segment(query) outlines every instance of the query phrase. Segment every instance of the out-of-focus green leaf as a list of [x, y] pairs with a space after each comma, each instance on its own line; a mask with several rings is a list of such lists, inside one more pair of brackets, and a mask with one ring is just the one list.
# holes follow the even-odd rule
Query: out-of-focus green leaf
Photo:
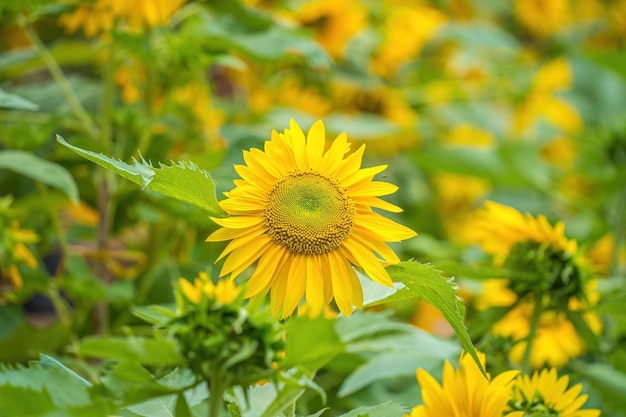
[[0, 385], [0, 415], [13, 417], [22, 416], [32, 416], [34, 417], [43, 416], [55, 410], [55, 406], [52, 401], [48, 393], [36, 390], [28, 387], [20, 386]]
[[51, 356], [46, 355], [42, 353], [40, 356], [41, 357], [40, 364], [45, 368], [52, 368], [57, 369], [65, 373], [74, 378], [79, 382], [84, 385], [89, 387], [93, 385], [88, 381]]
[[224, 15], [214, 16], [207, 13], [201, 13], [201, 24], [194, 27], [196, 35], [209, 44], [225, 48], [233, 49], [257, 60], [278, 61], [290, 61], [305, 60], [310, 67], [318, 69], [324, 69], [330, 66], [331, 60], [322, 47], [306, 35], [292, 28], [275, 23], [266, 27], [256, 27], [243, 25], [232, 16]]
[[0, 305], [0, 323], [2, 323], [2, 326], [0, 326], [0, 340], [12, 334], [18, 327], [23, 320], [24, 319], [22, 310], [16, 306], [11, 304]]
[[10, 386], [31, 389], [41, 392], [47, 392], [54, 406], [64, 409], [89, 405], [91, 402], [87, 387], [82, 380], [64, 370], [57, 367], [51, 367], [45, 368], [34, 362], [29, 368], [20, 367], [12, 368], [4, 366], [0, 366], [0, 387]]
[[400, 405], [389, 402], [386, 403], [380, 404], [373, 406], [369, 406], [359, 407], [339, 417], [400, 417], [410, 411], [404, 407]]
[[393, 280], [403, 283], [406, 287], [401, 289], [386, 299], [372, 304], [376, 305], [387, 302], [418, 297], [425, 300], [440, 310], [457, 335], [464, 348], [472, 357], [481, 371], [485, 372], [481, 364], [464, 323], [464, 306], [462, 302], [456, 295], [457, 285], [451, 280], [445, 279], [435, 270], [430, 266], [411, 261], [387, 266], [387, 271]]
[[7, 169], [56, 188], [63, 192], [74, 202], [78, 202], [79, 198], [78, 188], [72, 176], [64, 167], [36, 156], [30, 153], [16, 150], [5, 150], [0, 152], [0, 169]]
[[166, 323], [176, 316], [175, 311], [165, 306], [155, 305], [151, 305], [147, 306], [134, 306], [132, 310], [133, 314], [143, 320], [149, 323], [154, 324]]
[[[20, 49], [5, 51], [0, 56], [0, 76], [7, 78], [22, 76], [27, 72], [37, 70], [45, 67], [42, 59], [33, 48]], [[49, 47], [49, 51], [60, 65], [83, 65], [94, 60], [98, 56], [98, 51], [92, 44], [87, 41], [79, 41], [68, 39], [61, 39]]]
[[334, 321], [321, 317], [313, 319], [306, 317], [298, 317], [289, 320], [287, 324], [286, 349], [286, 353], [285, 360], [281, 363], [285, 367], [289, 367], [301, 365], [313, 372], [328, 362], [338, 353], [344, 350], [344, 344], [336, 333]]
[[367, 354], [383, 352], [371, 357], [347, 377], [339, 390], [338, 396], [347, 396], [369, 385], [386, 378], [407, 377], [414, 378], [416, 369], [420, 367], [428, 369], [438, 367], [444, 360], [458, 357], [460, 348], [455, 342], [438, 338], [414, 327], [406, 323], [394, 321], [387, 313], [356, 313], [351, 317], [337, 320], [337, 330], [346, 344], [346, 351], [355, 353], [362, 352]]
[[597, 52], [593, 53], [590, 57], [592, 61], [606, 68], [610, 69], [619, 74], [624, 78], [626, 78], [626, 54], [623, 53], [623, 51], [616, 51], [608, 50], [610, 51]]
[[626, 412], [626, 396], [623, 394], [626, 393], [626, 374], [618, 371], [609, 365], [604, 363], [587, 363], [578, 360], [570, 362], [570, 365], [574, 370], [584, 376], [600, 397], [603, 403], [617, 411]]
[[278, 377], [279, 383], [279, 388], [273, 400], [262, 413], [260, 417], [272, 417], [280, 415], [287, 408], [301, 397], [307, 389], [313, 389], [323, 396], [324, 403], [325, 401], [325, 394], [323, 390], [312, 381], [312, 376], [305, 372], [299, 369], [295, 368]]
[[78, 347], [78, 351], [82, 356], [106, 359], [124, 360], [135, 361], [141, 364], [152, 365], [173, 365], [181, 363], [182, 359], [178, 346], [174, 340], [170, 339], [156, 339], [132, 336], [130, 337], [88, 337], [82, 340]]
[[177, 396], [174, 415], [176, 417], [192, 417], [192, 413], [186, 400], [185, 396], [181, 393]]
[[0, 89], [0, 108], [5, 108], [19, 110], [37, 110], [38, 108], [37, 104], [17, 95], [5, 92], [4, 90]]
[[539, 189], [547, 189], [550, 185], [550, 172], [546, 163], [541, 159], [538, 148], [531, 144], [520, 142], [504, 144], [495, 149], [445, 148], [435, 148], [425, 149], [415, 154], [415, 159], [421, 168], [431, 172], [447, 172], [483, 178], [494, 184], [510, 186], [532, 186]]
[[226, 215], [217, 202], [215, 191], [215, 184], [208, 173], [190, 162], [172, 162], [171, 166], [160, 164], [159, 168], [144, 160], [138, 161], [133, 158], [133, 165], [103, 155], [82, 149], [67, 143], [61, 136], [57, 135], [58, 142], [83, 157], [118, 174], [123, 177], [145, 188], [199, 207], [205, 210], [211, 215], [221, 217]]

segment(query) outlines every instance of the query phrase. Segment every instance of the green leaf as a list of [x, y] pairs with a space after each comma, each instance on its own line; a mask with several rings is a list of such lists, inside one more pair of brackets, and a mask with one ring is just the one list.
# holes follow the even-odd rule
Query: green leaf
[[275, 62], [280, 61], [305, 61], [310, 68], [323, 69], [330, 67], [332, 61], [323, 48], [306, 34], [282, 24], [274, 23], [269, 25], [263, 24], [242, 25], [236, 17], [222, 14], [218, 15], [213, 15], [200, 10], [200, 23], [194, 28], [196, 36], [208, 43], [217, 47], [227, 49], [234, 49], [243, 54], [255, 59]]
[[323, 389], [313, 382], [312, 378], [313, 374], [301, 369], [294, 368], [281, 375], [278, 376], [279, 382], [279, 389], [273, 400], [262, 413], [260, 417], [273, 417], [281, 415], [282, 411], [286, 409], [299, 399], [307, 389], [312, 389], [322, 396], [323, 403], [326, 401], [326, 395]]
[[[345, 324], [342, 329], [349, 334], [354, 333], [346, 328], [350, 323], [351, 319], [361, 316], [361, 322], [368, 321], [376, 325], [364, 324], [363, 328], [369, 326], [371, 330], [367, 336], [362, 336], [346, 344], [346, 352], [383, 352], [372, 357], [353, 371], [344, 381], [338, 392], [338, 396], [343, 397], [351, 394], [373, 383], [387, 378], [408, 377], [414, 380], [417, 368], [421, 367], [431, 371], [440, 366], [443, 361], [458, 358], [460, 348], [457, 343], [447, 339], [441, 339], [405, 323], [395, 323], [389, 318], [381, 314], [366, 313], [357, 315], [344, 320]], [[354, 327], [361, 327], [358, 322]], [[344, 332], [337, 330], [343, 336]], [[389, 331], [395, 327], [396, 331]]]
[[618, 371], [607, 364], [601, 363], [587, 363], [577, 360], [570, 363], [571, 368], [586, 378], [599, 396], [602, 403], [622, 412], [626, 411], [626, 396], [623, 394], [626, 393], [626, 374]]
[[17, 386], [0, 386], [0, 415], [8, 417], [31, 416], [43, 416], [52, 411], [56, 408], [47, 392], [38, 391], [27, 387]]
[[344, 350], [344, 344], [336, 333], [334, 321], [321, 317], [313, 319], [306, 317], [297, 317], [289, 320], [287, 324], [286, 335], [286, 352], [285, 359], [281, 364], [286, 368], [298, 365], [303, 365], [313, 372], [327, 363], [338, 353]]
[[19, 110], [29, 110], [33, 111], [38, 109], [38, 105], [22, 97], [15, 94], [8, 93], [1, 89], [0, 90], [0, 108], [5, 108]]
[[176, 316], [176, 312], [172, 309], [165, 306], [159, 305], [150, 305], [148, 306], [134, 306], [132, 309], [132, 313], [139, 318], [149, 323], [158, 325], [160, 324], [164, 324], [172, 320]]
[[472, 357], [483, 374], [485, 373], [464, 323], [464, 306], [462, 300], [456, 296], [457, 287], [452, 280], [443, 278], [438, 271], [430, 266], [411, 261], [407, 261], [395, 265], [391, 265], [386, 268], [392, 279], [406, 286], [386, 299], [370, 304], [375, 305], [390, 301], [406, 299], [417, 297], [422, 298], [440, 310], [457, 335], [463, 347]]
[[28, 152], [13, 150], [0, 151], [0, 169], [7, 169], [58, 189], [68, 196], [74, 202], [78, 202], [79, 199], [78, 188], [71, 174], [63, 167], [55, 163], [48, 161]]
[[45, 368], [37, 363], [32, 363], [29, 368], [20, 367], [12, 368], [4, 366], [0, 366], [0, 387], [8, 386], [25, 388], [34, 390], [40, 392], [47, 392], [52, 402], [56, 407], [66, 409], [66, 408], [86, 406], [91, 402], [87, 387], [82, 381], [66, 371], [56, 367]]
[[57, 369], [66, 374], [77, 380], [78, 382], [87, 387], [91, 387], [92, 385], [91, 383], [82, 377], [54, 358], [45, 354], [41, 353], [40, 355], [41, 359], [40, 362], [43, 367], [48, 368], [52, 368]]
[[339, 417], [401, 417], [409, 411], [404, 407], [400, 405], [389, 402], [384, 403], [373, 406], [365, 406], [357, 408]]
[[159, 169], [143, 159], [139, 161], [133, 158], [133, 164], [128, 164], [101, 154], [89, 151], [69, 144], [61, 136], [56, 135], [58, 143], [72, 150], [81, 156], [143, 187], [175, 199], [194, 205], [203, 209], [213, 216], [224, 217], [225, 213], [218, 204], [215, 193], [215, 184], [208, 173], [190, 162], [172, 162], [171, 166], [160, 164]]
[[179, 393], [176, 400], [175, 410], [174, 416], [177, 417], [192, 417], [192, 413], [187, 402], [185, 397], [183, 393]]
[[158, 339], [132, 336], [128, 337], [94, 337], [86, 337], [78, 346], [78, 352], [83, 356], [108, 359], [135, 361], [141, 364], [150, 365], [175, 365], [181, 363], [183, 359], [181, 357], [177, 343], [172, 339]]
[[2, 323], [2, 326], [0, 326], [0, 340], [12, 334], [18, 327], [23, 321], [24, 317], [22, 310], [16, 306], [11, 304], [0, 305], [0, 323]]

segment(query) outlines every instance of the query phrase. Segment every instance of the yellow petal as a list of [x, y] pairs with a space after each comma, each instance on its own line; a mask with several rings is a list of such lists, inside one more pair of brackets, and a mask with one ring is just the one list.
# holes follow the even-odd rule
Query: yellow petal
[[293, 150], [293, 154], [296, 162], [297, 168], [304, 169], [308, 167], [307, 152], [304, 133], [294, 119], [290, 119], [290, 130], [292, 142]]
[[369, 277], [375, 281], [385, 286], [392, 287], [392, 281], [388, 274], [383, 267], [378, 259], [370, 250], [354, 240], [354, 239], [349, 238], [342, 243], [342, 251], [348, 251], [356, 260], [356, 265], [362, 268]]
[[349, 276], [350, 272], [347, 270], [352, 268], [351, 267], [342, 256], [335, 251], [328, 253], [332, 284], [335, 301], [341, 313], [346, 316], [350, 316], [352, 312], [353, 302], [352, 298], [353, 292]]
[[319, 255], [310, 255], [306, 257], [306, 300], [311, 310], [312, 315], [316, 317], [319, 315], [323, 308], [324, 304], [324, 281], [321, 273], [321, 269]]
[[317, 120], [310, 128], [307, 137], [307, 152], [308, 166], [312, 169], [317, 170], [322, 160], [322, 157], [325, 145], [325, 127], [321, 120]]
[[347, 140], [347, 135], [343, 132], [333, 141], [329, 149], [322, 158], [322, 161], [319, 167], [319, 171], [329, 173], [329, 175], [334, 175], [334, 171], [340, 166], [346, 152], [348, 152], [350, 146]]

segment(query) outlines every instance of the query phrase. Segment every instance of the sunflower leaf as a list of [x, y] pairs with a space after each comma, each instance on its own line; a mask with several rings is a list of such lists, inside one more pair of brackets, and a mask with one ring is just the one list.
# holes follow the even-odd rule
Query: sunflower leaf
[[215, 192], [215, 183], [207, 172], [199, 168], [191, 162], [172, 162], [171, 166], [160, 164], [158, 168], [141, 158], [141, 162], [133, 158], [133, 163], [129, 164], [106, 156], [102, 154], [89, 151], [72, 145], [65, 141], [60, 135], [56, 135], [58, 142], [83, 157], [143, 187], [172, 198], [194, 205], [203, 209], [213, 216], [224, 217], [225, 213], [218, 204]]
[[401, 283], [405, 286], [385, 299], [376, 301], [369, 305], [375, 305], [417, 297], [422, 298], [440, 310], [457, 335], [463, 347], [472, 357], [481, 371], [485, 375], [485, 370], [481, 364], [464, 323], [464, 305], [461, 299], [456, 296], [457, 287], [453, 280], [442, 277], [441, 273], [430, 266], [412, 261], [407, 261], [394, 265], [390, 265], [386, 269], [393, 280]]
[[53, 162], [46, 160], [28, 152], [17, 150], [4, 150], [0, 152], [0, 169], [6, 169], [58, 189], [74, 202], [78, 202], [79, 198], [78, 188], [71, 174], [62, 166]]

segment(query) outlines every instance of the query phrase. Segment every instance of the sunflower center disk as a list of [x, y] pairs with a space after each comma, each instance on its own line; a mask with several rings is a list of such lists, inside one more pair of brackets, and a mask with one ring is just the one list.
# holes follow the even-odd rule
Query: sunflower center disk
[[277, 182], [270, 194], [264, 216], [265, 224], [268, 233], [272, 239], [295, 254], [317, 254], [331, 252], [339, 247], [352, 231], [355, 209], [351, 199], [337, 181], [314, 172], [293, 172], [287, 177]]

